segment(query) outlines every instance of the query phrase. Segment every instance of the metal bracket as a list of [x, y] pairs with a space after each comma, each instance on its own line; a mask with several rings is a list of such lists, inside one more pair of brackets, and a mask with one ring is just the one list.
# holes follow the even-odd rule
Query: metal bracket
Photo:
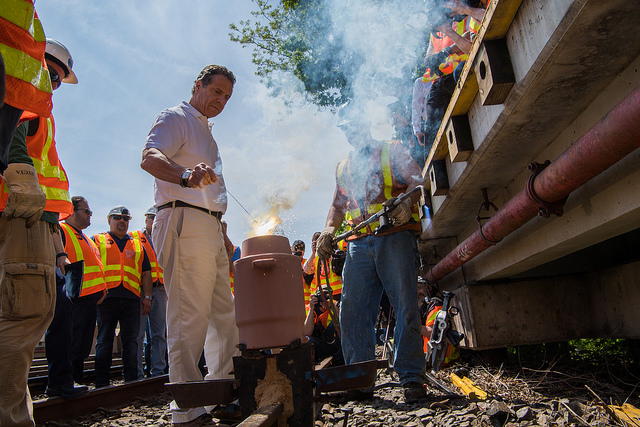
[[526, 189], [528, 197], [539, 205], [539, 215], [543, 217], [547, 218], [552, 214], [559, 216], [563, 216], [563, 207], [567, 200], [568, 196], [556, 202], [548, 202], [541, 199], [535, 192], [534, 183], [535, 179], [545, 168], [552, 163], [548, 160], [542, 164], [535, 162], [529, 163], [528, 168], [531, 172], [526, 184]]
[[482, 220], [486, 220], [491, 217], [481, 217], [480, 213], [483, 208], [488, 212], [492, 207], [497, 213], [498, 209], [497, 206], [492, 202], [488, 201], [488, 195], [487, 188], [482, 188], [481, 190], [482, 192], [484, 201], [483, 201], [478, 210], [476, 217], [478, 224], [478, 228], [480, 235], [484, 241], [492, 245], [498, 244], [501, 240], [494, 241], [489, 239], [484, 235], [482, 227]]

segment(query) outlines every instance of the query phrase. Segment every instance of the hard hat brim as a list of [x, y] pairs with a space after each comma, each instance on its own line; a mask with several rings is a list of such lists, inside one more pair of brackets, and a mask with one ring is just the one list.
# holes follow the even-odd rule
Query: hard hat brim
[[63, 84], [64, 83], [71, 84], [77, 84], [78, 82], [78, 80], [75, 74], [72, 69], [67, 68], [68, 74], [65, 78], [62, 79]]

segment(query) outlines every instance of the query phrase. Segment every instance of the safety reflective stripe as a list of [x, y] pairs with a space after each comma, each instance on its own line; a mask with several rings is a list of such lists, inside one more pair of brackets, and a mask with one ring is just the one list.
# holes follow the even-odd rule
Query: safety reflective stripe
[[391, 144], [385, 143], [382, 148], [381, 157], [381, 163], [383, 175], [384, 183], [384, 194], [386, 199], [390, 199], [392, 197], [392, 187], [393, 183], [391, 170], [390, 159], [390, 152]]
[[[151, 276], [152, 282], [160, 281], [164, 285], [163, 275], [163, 271], [157, 262], [157, 260], [155, 252], [149, 241], [145, 236], [144, 238], [145, 242], [141, 244], [145, 247], [150, 264], [151, 270]], [[129, 233], [132, 237], [140, 240], [142, 243], [142, 238], [145, 234], [140, 231], [136, 230]]]
[[62, 181], [67, 181], [66, 175], [63, 169], [56, 165], [52, 165], [49, 159], [49, 153], [53, 144], [53, 128], [51, 119], [49, 117], [46, 121], [47, 125], [47, 135], [40, 159], [36, 158], [32, 158], [36, 171], [44, 177], [48, 178], [52, 177]]
[[[59, 224], [65, 235], [65, 250], [70, 253], [69, 244], [73, 247], [74, 251], [70, 256], [71, 262], [84, 261], [82, 289], [79, 296], [81, 297], [107, 289], [102, 268], [100, 264], [100, 260], [95, 257], [92, 259], [86, 259], [80, 242], [72, 228], [66, 223]], [[89, 250], [95, 255], [95, 244], [88, 239], [83, 239]], [[94, 262], [97, 264], [92, 264]]]
[[[329, 268], [329, 286], [331, 287], [333, 296], [341, 293], [342, 286], [342, 282], [341, 277], [337, 275]], [[319, 284], [322, 285], [326, 285], [326, 281], [324, 271], [324, 265], [320, 272], [321, 277], [319, 278], [315, 275], [312, 282], [316, 287], [311, 291], [315, 292]], [[314, 261], [314, 272], [318, 272], [318, 267], [319, 259], [317, 256]]]
[[[18, 27], [18, 32], [14, 29], [4, 31], [12, 31], [12, 40], [6, 41], [20, 44], [14, 45], [0, 44], [0, 49], [5, 65], [6, 74], [30, 84], [42, 91], [51, 94], [51, 85], [48, 72], [42, 63], [36, 50], [26, 51], [17, 48], [21, 45], [28, 47], [28, 43], [20, 43], [20, 38], [30, 37], [37, 43], [46, 43], [46, 37], [40, 21], [34, 11], [34, 7], [31, 2], [23, 0], [3, 0], [3, 4], [0, 10], [0, 18]], [[25, 30], [24, 36], [20, 35], [19, 30]]]
[[[141, 273], [139, 268], [140, 264], [140, 259], [142, 255], [142, 248], [140, 240], [135, 238], [130, 239], [134, 247], [135, 255], [134, 261], [136, 268], [124, 264], [124, 251], [120, 251], [114, 241], [115, 250], [119, 251], [119, 264], [109, 264], [107, 256], [106, 234], [100, 234], [96, 236], [100, 244], [100, 251], [106, 283], [108, 288], [115, 288], [122, 282], [125, 288], [130, 290], [139, 296], [140, 294], [140, 283]], [[115, 271], [119, 274], [114, 274]]]
[[[3, 18], [15, 25], [26, 31], [37, 41], [46, 41], [44, 32], [38, 18], [34, 18], [34, 7], [32, 2], [23, 0], [3, 0], [3, 6], [0, 10], [0, 18]], [[29, 22], [29, 26], [24, 24]]]

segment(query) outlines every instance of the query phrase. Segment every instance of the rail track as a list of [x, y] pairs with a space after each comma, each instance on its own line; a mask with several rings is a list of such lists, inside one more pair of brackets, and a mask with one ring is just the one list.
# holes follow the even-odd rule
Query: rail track
[[41, 425], [49, 421], [65, 419], [71, 419], [94, 412], [98, 408], [112, 408], [125, 405], [136, 398], [148, 396], [164, 392], [164, 385], [168, 380], [168, 375], [164, 375], [97, 389], [91, 389], [85, 394], [72, 400], [73, 404], [69, 404], [70, 400], [66, 400], [60, 397], [38, 400], [33, 403], [35, 420], [37, 425]]

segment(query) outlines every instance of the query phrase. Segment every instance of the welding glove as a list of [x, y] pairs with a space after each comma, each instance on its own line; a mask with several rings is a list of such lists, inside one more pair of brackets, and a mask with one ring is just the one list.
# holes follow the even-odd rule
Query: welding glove
[[397, 197], [392, 197], [384, 202], [382, 206], [393, 208], [389, 211], [388, 216], [389, 218], [395, 226], [403, 225], [408, 222], [411, 218], [411, 212], [412, 202], [410, 198], [404, 200], [394, 207]]
[[334, 244], [333, 239], [336, 227], [329, 226], [324, 229], [321, 233], [316, 242], [316, 251], [320, 259], [323, 260], [330, 259], [333, 253], [334, 249]]
[[40, 218], [44, 210], [46, 198], [38, 183], [37, 173], [34, 167], [30, 165], [22, 163], [11, 163], [7, 168], [3, 174], [3, 178], [9, 189], [9, 194], [3, 214], [11, 218], [26, 218], [26, 227], [29, 228]]

